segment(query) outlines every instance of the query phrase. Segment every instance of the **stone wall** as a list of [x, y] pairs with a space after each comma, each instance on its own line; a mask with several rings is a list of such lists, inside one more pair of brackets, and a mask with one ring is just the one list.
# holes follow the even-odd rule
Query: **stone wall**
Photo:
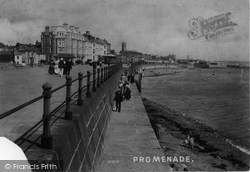
[[[55, 160], [59, 160], [61, 171], [66, 171], [71, 172], [80, 171], [85, 172], [92, 171], [95, 167], [100, 157], [107, 126], [111, 112], [113, 109], [113, 105], [114, 93], [117, 88], [118, 82], [123, 70], [121, 69], [113, 75], [98, 88], [96, 92], [91, 92], [91, 98], [84, 98], [82, 106], [73, 105], [71, 109], [73, 114], [73, 120], [59, 119], [51, 128], [51, 134], [53, 138], [53, 150], [37, 150], [36, 153], [41, 157], [43, 153], [48, 158], [41, 158], [48, 160], [50, 159]], [[32, 154], [32, 150], [26, 154]]]

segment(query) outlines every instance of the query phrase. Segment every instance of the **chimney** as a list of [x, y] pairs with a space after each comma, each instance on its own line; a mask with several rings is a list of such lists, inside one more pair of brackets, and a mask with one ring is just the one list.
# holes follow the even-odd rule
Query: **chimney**
[[45, 35], [49, 35], [49, 28], [51, 27], [47, 26], [45, 28]]
[[64, 22], [63, 25], [67, 30], [68, 28], [68, 23], [66, 22]]
[[78, 33], [79, 31], [79, 27], [75, 27], [75, 29]]
[[68, 27], [72, 30], [74, 30], [74, 26], [70, 26]]

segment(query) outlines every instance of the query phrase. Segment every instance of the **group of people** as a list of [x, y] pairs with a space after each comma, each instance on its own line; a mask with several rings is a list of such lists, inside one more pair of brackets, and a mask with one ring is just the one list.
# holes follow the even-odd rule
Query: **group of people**
[[64, 75], [70, 75], [71, 70], [73, 65], [73, 63], [71, 59], [65, 60], [62, 58], [59, 60], [60, 59], [55, 60], [57, 61], [51, 60], [49, 69], [48, 73], [51, 74], [56, 74], [62, 77]]
[[129, 81], [127, 76], [127, 79], [126, 76], [122, 74], [121, 78], [120, 79], [117, 91], [115, 93], [115, 97], [114, 99], [116, 103], [116, 111], [120, 112], [121, 110], [121, 102], [124, 100], [129, 100], [131, 97], [131, 93]]

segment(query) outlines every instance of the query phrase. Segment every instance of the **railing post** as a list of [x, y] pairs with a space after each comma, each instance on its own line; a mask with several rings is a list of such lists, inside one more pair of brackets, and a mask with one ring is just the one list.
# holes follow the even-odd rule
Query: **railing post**
[[103, 68], [101, 68], [101, 84], [103, 84]]
[[105, 65], [104, 70], [104, 82], [105, 82], [107, 78], [106, 73], [107, 75], [107, 67]]
[[141, 84], [142, 76], [142, 72], [139, 72], [138, 83], [138, 88], [140, 94], [141, 92]]
[[107, 80], [110, 76], [109, 75], [110, 72], [108, 71], [110, 70], [110, 66], [108, 64], [107, 69]]
[[83, 74], [80, 72], [78, 74], [79, 83], [78, 86], [78, 96], [77, 105], [83, 105], [82, 92], [82, 81], [83, 77], [82, 79]]
[[90, 86], [90, 77], [91, 73], [88, 69], [87, 74], [87, 88], [86, 97], [91, 97]]
[[43, 86], [42, 85], [44, 98], [43, 113], [43, 133], [41, 138], [41, 142], [42, 148], [47, 149], [51, 149], [52, 147], [52, 138], [50, 128], [50, 118], [51, 120], [50, 111], [50, 105], [51, 91], [52, 87], [50, 83], [46, 82]]
[[97, 87], [100, 87], [100, 68], [98, 68], [97, 71]]
[[93, 84], [92, 91], [95, 92], [96, 90], [96, 69], [94, 67], [93, 72]]
[[70, 120], [72, 119], [71, 102], [71, 89], [72, 81], [71, 83], [72, 77], [70, 75], [66, 75], [66, 85], [67, 83], [66, 90], [66, 108], [65, 115], [65, 119]]

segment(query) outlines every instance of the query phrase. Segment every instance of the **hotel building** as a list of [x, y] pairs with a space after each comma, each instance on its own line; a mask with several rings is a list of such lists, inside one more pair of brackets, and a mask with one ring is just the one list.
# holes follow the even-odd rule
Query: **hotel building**
[[45, 31], [41, 33], [41, 41], [42, 53], [46, 53], [46, 60], [49, 61], [55, 57], [61, 54], [73, 56], [76, 60], [81, 60], [84, 62], [90, 59], [94, 61], [96, 61], [102, 56], [106, 55], [110, 52], [110, 48], [111, 44], [106, 41], [108, 40], [93, 37], [88, 30], [85, 34], [83, 34], [79, 31], [79, 27], [71, 26], [70, 26], [66, 23], [65, 23], [61, 26], [47, 26], [45, 27]]

